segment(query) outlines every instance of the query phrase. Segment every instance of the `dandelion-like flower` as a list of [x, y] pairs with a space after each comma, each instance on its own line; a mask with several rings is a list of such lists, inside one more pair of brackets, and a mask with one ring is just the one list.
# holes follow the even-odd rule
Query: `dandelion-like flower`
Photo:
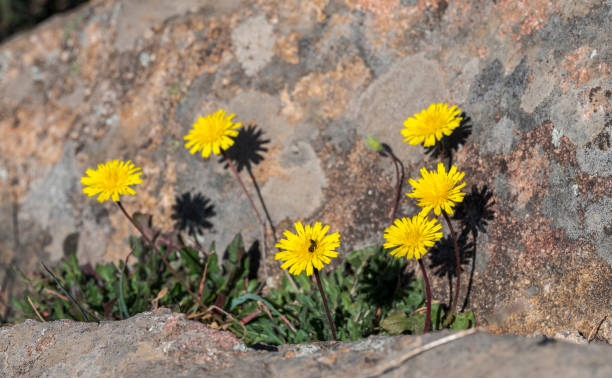
[[422, 176], [417, 182], [413, 179], [409, 179], [409, 183], [414, 187], [413, 192], [405, 194], [409, 197], [418, 199], [418, 205], [422, 208], [421, 215], [427, 215], [432, 208], [436, 216], [440, 216], [442, 210], [453, 216], [453, 208], [456, 203], [462, 202], [465, 195], [461, 190], [466, 184], [464, 183], [458, 184], [463, 178], [466, 173], [457, 171], [457, 167], [453, 165], [447, 173], [443, 163], [438, 163], [437, 167], [437, 171], [429, 171], [425, 168], [421, 168], [420, 172]]
[[400, 131], [405, 138], [404, 141], [412, 145], [416, 145], [423, 143], [424, 148], [432, 146], [445, 135], [447, 136], [452, 134], [453, 130], [460, 126], [462, 118], [458, 116], [462, 111], [456, 106], [449, 107], [447, 104], [441, 103], [436, 104], [432, 104], [426, 109], [405, 120], [403, 124], [406, 127]]
[[298, 234], [295, 234], [288, 230], [284, 232], [285, 239], [281, 239], [274, 247], [284, 250], [275, 254], [275, 260], [281, 260], [284, 262], [281, 266], [282, 270], [289, 268], [289, 274], [298, 275], [305, 270], [308, 276], [313, 275], [313, 269], [321, 270], [325, 264], [330, 264], [331, 258], [338, 257], [338, 253], [334, 250], [340, 246], [339, 237], [339, 233], [335, 233], [326, 235], [329, 229], [328, 225], [323, 226], [321, 222], [316, 222], [313, 226], [307, 225], [304, 227], [301, 222], [296, 222], [294, 226]]
[[114, 160], [98, 165], [97, 170], [87, 169], [86, 176], [81, 177], [81, 183], [86, 186], [82, 191], [89, 196], [99, 195], [97, 199], [100, 203], [112, 198], [115, 203], [120, 200], [120, 195], [134, 195], [135, 191], [129, 186], [143, 183], [139, 176], [142, 174], [140, 167], [136, 167], [131, 161], [125, 161]]
[[216, 113], [201, 117], [193, 124], [193, 127], [184, 138], [187, 142], [185, 146], [191, 154], [201, 151], [204, 158], [208, 158], [211, 152], [216, 155], [220, 154], [222, 150], [226, 150], [234, 144], [233, 138], [238, 135], [237, 129], [241, 127], [242, 123], [233, 123], [232, 120], [235, 115], [231, 114], [227, 116], [225, 110], [219, 109]]
[[438, 232], [443, 226], [435, 219], [430, 220], [427, 216], [418, 215], [411, 218], [404, 218], [396, 219], [393, 225], [389, 226], [385, 231], [384, 237], [387, 242], [383, 246], [388, 249], [393, 249], [390, 254], [398, 258], [406, 257], [408, 259], [416, 258], [417, 260], [427, 253], [427, 248], [434, 246], [435, 242], [441, 239], [443, 235], [442, 232]]

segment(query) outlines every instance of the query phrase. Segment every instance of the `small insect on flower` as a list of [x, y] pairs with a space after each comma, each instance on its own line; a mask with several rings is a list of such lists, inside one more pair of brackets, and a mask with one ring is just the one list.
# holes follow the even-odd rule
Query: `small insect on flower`
[[388, 249], [392, 249], [390, 253], [393, 256], [399, 258], [406, 256], [407, 259], [419, 259], [427, 253], [427, 248], [434, 246], [435, 242], [441, 239], [443, 235], [442, 232], [437, 232], [443, 227], [436, 219], [430, 220], [427, 216], [418, 215], [411, 218], [406, 218], [396, 219], [393, 225], [389, 226], [385, 231], [384, 237], [387, 242], [383, 246]]
[[403, 124], [406, 127], [400, 131], [405, 138], [404, 141], [412, 145], [416, 145], [423, 143], [424, 147], [434, 146], [436, 142], [442, 139], [445, 134], [447, 136], [452, 134], [453, 130], [460, 126], [462, 119], [459, 115], [462, 111], [456, 106], [449, 107], [447, 104], [442, 103], [432, 104], [426, 109], [405, 120]]
[[184, 138], [187, 142], [185, 146], [191, 154], [201, 151], [202, 157], [207, 158], [210, 156], [211, 152], [217, 156], [234, 144], [234, 139], [238, 134], [237, 129], [241, 127], [242, 123], [233, 123], [232, 120], [235, 115], [231, 114], [227, 116], [225, 110], [219, 109], [217, 112], [198, 119], [193, 125], [193, 127]]
[[114, 160], [98, 165], [97, 170], [87, 169], [86, 176], [81, 177], [81, 183], [86, 186], [82, 191], [89, 196], [99, 195], [97, 200], [102, 203], [110, 198], [116, 203], [120, 200], [120, 195], [134, 195], [135, 191], [128, 185], [134, 185], [143, 183], [140, 177], [142, 173], [140, 167], [135, 167], [131, 161], [125, 161]]
[[418, 199], [418, 205], [422, 208], [421, 215], [426, 215], [433, 209], [436, 216], [439, 216], [443, 210], [449, 215], [453, 215], [453, 208], [456, 203], [462, 202], [466, 194], [460, 190], [467, 184], [463, 183], [459, 184], [465, 174], [464, 172], [459, 172], [454, 164], [447, 173], [443, 163], [438, 163], [437, 167], [437, 171], [429, 171], [423, 167], [420, 171], [422, 177], [417, 180], [409, 179], [409, 183], [414, 187], [413, 192], [405, 194], [409, 197]]
[[300, 275], [305, 269], [308, 276], [313, 274], [314, 269], [320, 270], [334, 258], [338, 256], [338, 252], [334, 250], [340, 246], [339, 237], [339, 233], [335, 233], [326, 235], [329, 229], [328, 225], [323, 226], [321, 222], [316, 222], [313, 226], [307, 225], [304, 227], [301, 222], [296, 222], [294, 225], [297, 235], [287, 229], [283, 234], [285, 238], [280, 240], [275, 246], [283, 251], [275, 254], [275, 260], [283, 260], [282, 269], [289, 269], [289, 273], [296, 275]]
[[310, 243], [311, 243], [309, 248], [308, 251], [312, 253], [315, 251], [316, 247], [316, 242], [312, 239], [310, 239]]

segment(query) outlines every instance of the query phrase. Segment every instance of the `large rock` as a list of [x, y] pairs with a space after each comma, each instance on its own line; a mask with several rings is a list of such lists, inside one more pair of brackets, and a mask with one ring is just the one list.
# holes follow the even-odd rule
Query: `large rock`
[[[224, 107], [245, 123], [255, 123], [269, 140], [263, 161], [252, 169], [278, 228], [298, 219], [325, 222], [342, 235], [343, 251], [381, 241], [391, 202], [394, 173], [390, 161], [363, 147], [362, 137], [372, 134], [389, 144], [406, 165], [408, 175], [416, 175], [420, 167], [436, 164], [421, 148], [401, 143], [401, 122], [430, 103], [442, 101], [458, 104], [472, 120], [472, 134], [452, 159], [466, 174], [467, 188], [488, 186], [494, 216], [477, 236], [473, 280], [467, 309], [474, 309], [479, 323], [495, 331], [527, 334], [577, 330], [587, 335], [612, 308], [612, 150], [609, 143], [612, 132], [612, 4], [608, 1], [587, 0], [479, 1], [319, 0], [183, 1], [169, 7], [164, 1], [99, 0], [2, 44], [0, 53], [0, 257], [4, 265], [15, 263], [27, 272], [40, 260], [57, 260], [72, 250], [88, 261], [116, 260], [128, 254], [126, 239], [134, 230], [110, 202], [102, 205], [82, 194], [79, 179], [87, 168], [109, 159], [131, 159], [145, 170], [137, 196], [125, 198], [127, 208], [152, 213], [158, 226], [171, 229], [174, 198], [186, 192], [202, 192], [215, 206], [214, 228], [205, 232], [206, 239], [224, 246], [239, 229], [250, 242], [260, 235], [256, 220], [232, 175], [215, 159], [206, 160], [187, 154], [182, 139], [197, 117]], [[438, 276], [436, 298], [448, 298], [446, 278]], [[602, 325], [598, 336], [612, 339], [612, 322], [608, 319]], [[414, 202], [403, 197], [400, 214], [414, 214]]]
[[186, 320], [184, 315], [162, 309], [148, 313], [144, 313], [123, 321], [95, 323], [82, 323], [67, 321], [40, 323], [31, 320], [17, 326], [0, 328], [0, 371], [5, 376], [22, 376], [139, 377], [145, 374], [150, 377], [186, 376], [253, 377], [317, 377], [324, 376], [345, 377], [404, 376], [437, 377], [445, 376], [458, 377], [608, 377], [612, 375], [612, 365], [609, 359], [610, 346], [569, 344], [544, 337], [530, 338], [511, 336], [496, 336], [485, 333], [468, 334], [444, 332], [422, 336], [372, 337], [357, 342], [337, 343], [318, 343], [249, 349], [231, 333], [215, 330], [197, 322]]

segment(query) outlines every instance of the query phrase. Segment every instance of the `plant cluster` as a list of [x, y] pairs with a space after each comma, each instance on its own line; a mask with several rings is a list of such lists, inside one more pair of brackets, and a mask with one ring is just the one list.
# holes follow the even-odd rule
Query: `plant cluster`
[[[353, 340], [375, 333], [426, 332], [443, 328], [468, 328], [474, 325], [473, 313], [469, 312], [455, 315], [461, 282], [461, 264], [465, 263], [468, 235], [476, 237], [492, 216], [488, 207], [491, 196], [474, 189], [465, 202], [464, 173], [450, 163], [452, 150], [444, 140], [462, 125], [461, 109], [443, 104], [435, 104], [405, 121], [402, 133], [408, 143], [438, 149], [442, 160], [433, 172], [422, 167], [419, 178], [407, 180], [413, 189], [405, 196], [416, 199], [421, 211], [411, 217], [396, 217], [404, 175], [404, 166], [387, 145], [370, 136], [365, 142], [381, 154], [392, 159], [397, 177], [390, 215], [391, 225], [384, 230], [385, 244], [340, 255], [341, 235], [320, 222], [304, 225], [299, 221], [279, 239], [251, 170], [250, 155], [255, 165], [263, 159], [261, 152], [268, 151], [256, 140], [262, 135], [252, 127], [240, 129], [242, 124], [233, 122], [234, 115], [222, 110], [197, 120], [185, 138], [190, 154], [200, 153], [203, 158], [218, 154], [232, 171], [243, 190], [262, 228], [265, 262], [266, 238], [269, 228], [277, 241], [275, 259], [282, 261], [281, 268], [288, 271], [277, 288], [267, 288], [257, 274], [261, 253], [258, 240], [247, 251], [239, 233], [224, 251], [216, 251], [214, 244], [204, 250], [197, 236], [202, 229], [212, 226], [207, 219], [214, 214], [213, 207], [205, 197], [187, 193], [177, 198], [174, 217], [178, 228], [187, 229], [196, 243], [187, 243], [175, 233], [166, 234], [154, 229], [150, 218], [130, 214], [120, 201], [120, 196], [137, 194], [132, 186], [141, 184], [141, 169], [129, 161], [112, 160], [87, 171], [82, 180], [84, 194], [97, 197], [99, 202], [112, 200], [141, 235], [130, 239], [131, 252], [119, 263], [79, 266], [75, 254], [62, 262], [54, 272], [45, 267], [47, 275], [24, 279], [29, 287], [22, 299], [13, 299], [13, 307], [21, 317], [37, 317], [42, 321], [67, 317], [87, 321], [101, 318], [120, 319], [160, 306], [187, 313], [189, 317], [235, 333], [250, 343], [282, 344], [324, 340]], [[450, 266], [443, 272], [455, 271], [454, 299], [448, 307], [432, 300], [430, 286], [423, 258], [430, 250], [437, 252], [432, 264]], [[239, 173], [246, 166], [267, 218], [264, 222]], [[442, 245], [450, 240], [454, 246], [450, 261], [435, 262], [443, 257]], [[452, 215], [466, 219], [458, 237], [450, 219]], [[410, 259], [416, 259], [422, 278], [415, 278], [408, 265]], [[444, 238], [438, 216], [444, 217], [450, 231], [450, 238]], [[341, 258], [332, 271], [325, 275], [319, 272], [335, 258]], [[235, 142], [248, 141], [247, 151], [240, 151]], [[465, 208], [466, 204], [479, 205], [477, 209]], [[478, 201], [474, 193], [487, 197]], [[128, 264], [132, 255], [137, 262]], [[448, 172], [444, 163], [449, 158]]]

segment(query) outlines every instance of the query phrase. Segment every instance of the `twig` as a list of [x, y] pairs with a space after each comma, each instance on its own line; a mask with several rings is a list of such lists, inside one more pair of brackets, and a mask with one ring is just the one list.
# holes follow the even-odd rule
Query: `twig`
[[62, 295], [51, 289], [47, 288], [46, 290], [45, 288], [45, 292], [52, 295], [56, 296], [61, 299], [67, 302], [71, 302], [70, 301], [66, 296]]
[[242, 324], [246, 324], [251, 321], [251, 320], [257, 316], [262, 313], [261, 307], [253, 313], [240, 320], [240, 321]]
[[409, 351], [405, 354], [377, 366], [364, 374], [367, 377], [375, 377], [397, 368], [410, 359], [425, 352], [440, 346], [473, 334], [477, 332], [478, 328], [473, 328], [466, 330], [457, 332], [450, 335], [431, 342], [422, 346]]
[[196, 303], [200, 304], [204, 285], [206, 277], [208, 265], [209, 263], [208, 259], [207, 259], [205, 264], [200, 282], [199, 286], [198, 295], [198, 302]]
[[591, 331], [587, 339], [587, 343], [590, 343], [595, 337], [600, 328], [605, 320], [607, 319], [608, 315], [605, 315]]
[[215, 305], [211, 305], [203, 312], [199, 314], [198, 315], [198, 316], [202, 316], [206, 314], [212, 310], [216, 310], [221, 312], [227, 316], [229, 318], [237, 323], [242, 327], [243, 331], [243, 338], [247, 338], [247, 330], [245, 326], [240, 321], [235, 318], [229, 313], [219, 307]]
[[27, 296], [28, 301], [35, 313], [41, 321], [42, 322], [46, 322], [46, 321], [41, 315], [32, 301], [30, 297], [31, 296]]

